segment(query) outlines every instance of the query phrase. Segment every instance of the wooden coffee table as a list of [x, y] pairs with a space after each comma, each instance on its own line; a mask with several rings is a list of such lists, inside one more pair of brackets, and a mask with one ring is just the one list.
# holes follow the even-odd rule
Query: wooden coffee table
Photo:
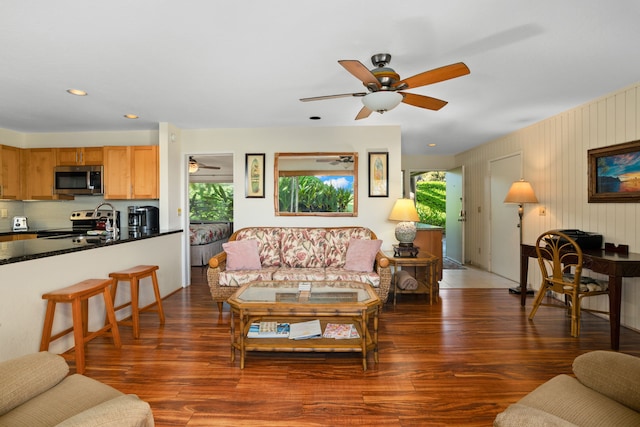
[[[373, 349], [375, 362], [378, 363], [378, 323], [381, 301], [371, 286], [362, 282], [340, 281], [258, 281], [244, 285], [228, 300], [231, 310], [230, 332], [231, 336], [231, 362], [235, 361], [235, 351], [240, 350], [240, 369], [244, 368], [246, 351], [287, 352], [361, 352], [363, 370], [367, 370], [367, 353]], [[296, 323], [319, 318], [323, 332], [327, 323], [350, 323], [356, 326], [361, 338], [349, 339], [319, 338], [299, 340], [284, 338], [248, 338], [247, 334], [251, 323], [263, 321], [275, 321], [283, 323]], [[301, 284], [311, 286], [309, 291], [299, 291]], [[238, 329], [236, 330], [236, 316], [238, 320]]]

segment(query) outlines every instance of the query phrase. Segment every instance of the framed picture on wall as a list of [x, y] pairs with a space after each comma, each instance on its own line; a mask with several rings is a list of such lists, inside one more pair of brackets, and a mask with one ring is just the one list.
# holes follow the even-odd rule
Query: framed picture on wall
[[588, 150], [589, 181], [588, 186], [588, 203], [607, 202], [615, 203], [626, 202], [640, 202], [640, 197], [640, 140]]
[[369, 197], [389, 197], [388, 169], [388, 152], [368, 152], [369, 193]]
[[247, 153], [245, 156], [245, 198], [264, 198], [265, 196], [264, 186], [265, 182], [265, 153]]

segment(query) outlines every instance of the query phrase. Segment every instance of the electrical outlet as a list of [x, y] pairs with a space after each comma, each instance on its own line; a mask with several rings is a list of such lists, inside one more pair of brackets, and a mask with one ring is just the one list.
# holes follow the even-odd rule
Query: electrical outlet
[[0, 218], [7, 218], [8, 216], [8, 210], [6, 208], [2, 208], [1, 210], [0, 208]]
[[545, 216], [546, 214], [546, 207], [542, 206], [540, 206], [539, 209], [539, 216]]

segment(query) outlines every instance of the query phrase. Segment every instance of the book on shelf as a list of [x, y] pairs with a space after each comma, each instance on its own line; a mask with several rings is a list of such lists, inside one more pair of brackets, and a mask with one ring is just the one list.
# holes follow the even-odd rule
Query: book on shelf
[[290, 328], [289, 339], [299, 340], [301, 339], [322, 338], [322, 331], [319, 319], [309, 321], [290, 324]]
[[354, 339], [361, 338], [354, 324], [344, 324], [328, 323], [325, 328], [323, 335], [324, 338], [343, 339]]
[[289, 323], [267, 322], [260, 322], [258, 323], [252, 323], [247, 334], [247, 338], [288, 338], [290, 333], [290, 327]]

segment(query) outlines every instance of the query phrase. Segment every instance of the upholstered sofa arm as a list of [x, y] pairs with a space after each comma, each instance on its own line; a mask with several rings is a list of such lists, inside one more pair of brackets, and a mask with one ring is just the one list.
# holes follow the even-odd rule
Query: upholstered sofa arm
[[564, 420], [554, 415], [539, 409], [516, 403], [511, 405], [503, 412], [499, 414], [494, 421], [493, 426], [496, 427], [579, 427], [574, 424]]
[[0, 376], [2, 384], [0, 388], [0, 415], [5, 414], [25, 402], [57, 385], [68, 374], [69, 368], [65, 360], [60, 356], [45, 351], [27, 355], [6, 361], [0, 363]]
[[104, 402], [92, 408], [86, 410], [72, 417], [57, 425], [57, 427], [154, 427], [154, 422], [153, 415], [149, 404], [141, 400], [136, 395], [124, 395]]
[[637, 380], [640, 376], [640, 358], [617, 352], [600, 350], [586, 353], [577, 357], [573, 363], [573, 371], [579, 381], [584, 385], [640, 413], [640, 385]]

